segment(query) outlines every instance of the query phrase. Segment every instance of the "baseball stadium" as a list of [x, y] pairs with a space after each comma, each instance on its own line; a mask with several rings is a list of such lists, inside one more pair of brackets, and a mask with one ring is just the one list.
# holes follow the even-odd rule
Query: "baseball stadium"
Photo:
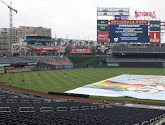
[[[33, 125], [37, 124], [48, 125], [161, 125], [165, 124], [165, 45], [162, 41], [163, 35], [165, 28], [165, 22], [156, 19], [153, 12], [135, 12], [137, 18], [133, 20], [129, 18], [129, 8], [97, 8], [97, 41], [78, 40], [70, 39], [54, 39], [49, 36], [27, 36], [21, 46], [13, 46], [13, 55], [6, 55], [0, 56], [0, 124], [5, 125]], [[109, 16], [114, 18], [109, 20], [103, 19], [99, 19], [99, 16]], [[145, 15], [145, 19], [139, 17]]]

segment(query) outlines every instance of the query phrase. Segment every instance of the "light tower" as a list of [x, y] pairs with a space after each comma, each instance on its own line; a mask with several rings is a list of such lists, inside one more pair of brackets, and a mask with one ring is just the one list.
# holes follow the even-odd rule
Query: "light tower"
[[10, 24], [10, 35], [9, 48], [9, 53], [13, 52], [11, 51], [12, 47], [11, 49], [12, 42], [13, 38], [12, 40], [13, 34], [13, 20], [12, 11], [15, 11], [17, 15], [17, 10], [13, 8], [12, 7], [12, 2], [10, 2], [10, 6], [5, 2], [2, 0], [0, 0], [0, 1], [6, 5], [9, 9], [10, 13], [9, 11], [9, 15], [10, 19], [9, 17], [10, 21], [9, 20]]

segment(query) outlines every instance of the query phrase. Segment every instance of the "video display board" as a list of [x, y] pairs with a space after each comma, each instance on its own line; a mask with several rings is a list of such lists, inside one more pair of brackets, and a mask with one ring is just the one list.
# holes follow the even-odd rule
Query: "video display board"
[[144, 43], [148, 42], [148, 21], [142, 20], [111, 20], [110, 23], [110, 42], [144, 42]]

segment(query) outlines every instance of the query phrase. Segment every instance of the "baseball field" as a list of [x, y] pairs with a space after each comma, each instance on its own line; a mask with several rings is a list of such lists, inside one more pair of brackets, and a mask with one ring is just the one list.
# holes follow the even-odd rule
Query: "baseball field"
[[[0, 77], [0, 82], [6, 82], [7, 85], [15, 86], [16, 87], [39, 91], [44, 92], [52, 91], [63, 92], [80, 87], [86, 85], [100, 81], [117, 76], [124, 74], [143, 75], [161, 75], [165, 76], [165, 69], [161, 68], [83, 68], [81, 69], [59, 70], [42, 71], [30, 72], [13, 73], [7, 74], [1, 74]], [[116, 98], [114, 97], [112, 98], [125, 100], [125, 98], [118, 97]], [[127, 100], [137, 100], [132, 98], [131, 98], [127, 98]], [[147, 101], [159, 102], [161, 101], [146, 100]], [[165, 102], [164, 100], [160, 102]]]

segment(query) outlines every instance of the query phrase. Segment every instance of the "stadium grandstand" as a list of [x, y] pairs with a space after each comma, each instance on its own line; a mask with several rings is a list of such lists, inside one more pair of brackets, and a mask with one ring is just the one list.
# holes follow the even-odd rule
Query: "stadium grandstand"
[[[0, 81], [0, 124], [8, 125], [12, 125], [13, 123], [22, 125], [27, 124], [31, 125], [38, 124], [43, 124], [47, 125], [51, 124], [64, 125], [120, 125], [160, 125], [165, 123], [165, 107], [163, 102], [162, 102], [165, 89], [164, 84], [165, 76], [155, 76], [151, 75], [149, 78], [145, 76], [140, 76], [135, 79], [133, 75], [131, 79], [118, 79], [119, 77], [126, 73], [132, 73], [132, 71], [128, 72], [124, 71], [130, 68], [136, 70], [139, 68], [159, 68], [157, 69], [165, 68], [165, 44], [161, 42], [161, 26], [162, 22], [159, 20], [142, 20], [138, 19], [134, 20], [129, 20], [129, 8], [106, 8], [97, 8], [97, 16], [110, 11], [119, 15], [113, 15], [114, 20], [105, 20], [97, 18], [97, 41], [66, 39], [55, 39], [50, 36], [27, 36], [22, 45], [16, 48], [17, 56], [5, 55], [7, 56], [0, 56], [0, 72], [1, 78], [5, 81]], [[132, 100], [139, 98], [126, 96], [129, 92], [135, 93], [135, 95], [148, 95], [144, 98], [140, 98], [141, 102]], [[112, 99], [104, 99], [110, 97], [102, 97], [110, 93], [108, 92], [113, 92]], [[126, 12], [124, 19], [117, 20], [116, 17], [121, 18], [119, 12], [125, 14]], [[152, 98], [156, 95], [156, 100], [161, 103], [154, 103], [154, 99], [148, 97], [150, 93]], [[46, 88], [52, 89], [58, 92], [49, 92]], [[118, 73], [119, 68], [124, 69], [123, 71]], [[79, 91], [75, 89], [87, 89], [84, 91]], [[157, 94], [162, 94], [161, 101], [160, 99]], [[153, 28], [153, 25], [158, 25], [159, 28]], [[90, 93], [92, 89], [94, 89], [94, 94]], [[134, 83], [125, 83], [130, 80]], [[116, 92], [123, 94], [117, 96]], [[59, 85], [63, 85], [61, 91]], [[67, 91], [77, 91], [74, 93]], [[104, 94], [99, 94], [100, 90]], [[152, 102], [147, 102], [149, 98]], [[111, 73], [107, 71], [108, 67]], [[66, 69], [75, 69], [73, 70], [64, 70]], [[128, 76], [124, 76], [123, 78], [128, 78]], [[99, 71], [95, 71], [95, 69], [99, 69]], [[100, 71], [104, 69], [104, 73]], [[114, 78], [107, 79], [112, 76]], [[116, 77], [117, 81], [113, 81]], [[125, 101], [128, 99], [133, 101]], [[99, 79], [103, 82], [98, 82]], [[84, 69], [90, 69], [85, 71]], [[143, 83], [145, 80], [147, 83]], [[133, 73], [136, 74], [135, 70]]]

